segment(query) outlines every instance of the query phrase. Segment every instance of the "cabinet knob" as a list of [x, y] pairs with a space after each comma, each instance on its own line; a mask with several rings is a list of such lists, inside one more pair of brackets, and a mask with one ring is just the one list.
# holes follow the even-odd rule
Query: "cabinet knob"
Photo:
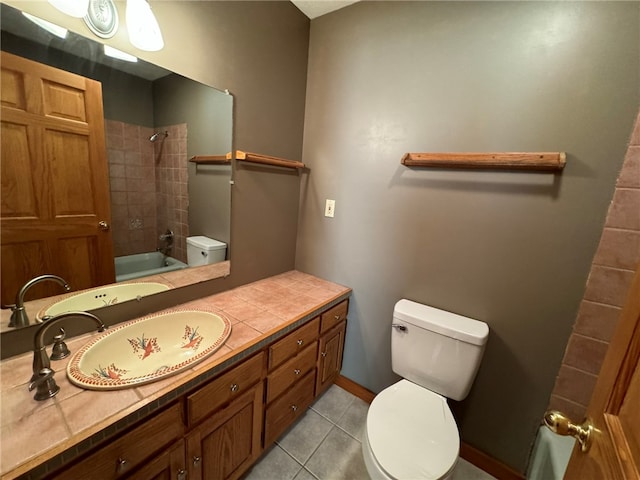
[[291, 407], [290, 407], [293, 412], [296, 412], [298, 408], [296, 405], [291, 405]]
[[177, 472], [177, 480], [186, 480], [186, 471], [183, 469], [179, 469]]
[[340, 315], [335, 315], [334, 318], [335, 320], [339, 320], [340, 319]]
[[198, 466], [200, 463], [201, 459], [202, 458], [198, 456], [194, 456], [192, 460], [193, 467], [194, 466]]
[[239, 387], [238, 384], [235, 383], [230, 386], [230, 388], [231, 392], [235, 392], [237, 391]]
[[324, 357], [328, 356], [327, 355], [327, 352], [321, 352], [321, 356]]
[[127, 464], [128, 464], [127, 460], [121, 457], [119, 457], [116, 462], [116, 471], [117, 473], [121, 473], [127, 468]]
[[297, 344], [298, 346], [302, 346], [304, 342], [302, 339], [298, 339], [300, 340], [297, 340]]
[[299, 369], [295, 369], [294, 372], [295, 375], [299, 375], [301, 372], [301, 370]]

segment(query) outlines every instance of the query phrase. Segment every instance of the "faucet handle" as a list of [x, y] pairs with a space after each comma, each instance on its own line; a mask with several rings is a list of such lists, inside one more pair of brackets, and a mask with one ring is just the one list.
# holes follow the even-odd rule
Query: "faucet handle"
[[42, 368], [39, 372], [39, 374], [28, 386], [29, 391], [36, 389], [36, 394], [34, 395], [34, 399], [39, 401], [51, 398], [59, 392], [60, 388], [56, 383], [54, 377], [54, 371], [49, 368]]
[[60, 327], [60, 334], [53, 337], [54, 343], [52, 348], [52, 352], [50, 356], [50, 360], [60, 360], [65, 358], [71, 353], [64, 341], [66, 337], [66, 333], [64, 329]]

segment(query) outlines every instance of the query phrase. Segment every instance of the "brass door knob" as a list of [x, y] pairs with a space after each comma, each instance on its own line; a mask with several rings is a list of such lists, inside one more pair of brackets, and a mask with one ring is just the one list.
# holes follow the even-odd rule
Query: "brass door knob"
[[546, 412], [543, 419], [544, 423], [550, 430], [559, 435], [574, 437], [579, 442], [582, 452], [587, 452], [589, 449], [591, 444], [594, 428], [590, 421], [587, 419], [581, 424], [573, 424], [568, 417], [561, 412], [552, 410]]
[[107, 221], [101, 220], [103, 221], [99, 221], [98, 224], [99, 229], [105, 231], [109, 230], [110, 227]]

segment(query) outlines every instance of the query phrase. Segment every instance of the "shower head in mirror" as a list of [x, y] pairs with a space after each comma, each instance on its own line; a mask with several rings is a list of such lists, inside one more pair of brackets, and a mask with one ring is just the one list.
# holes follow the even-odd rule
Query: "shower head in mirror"
[[149, 139], [151, 142], [155, 142], [160, 138], [164, 139], [165, 138], [168, 136], [168, 131], [164, 131], [166, 132], [157, 132], [152, 135]]

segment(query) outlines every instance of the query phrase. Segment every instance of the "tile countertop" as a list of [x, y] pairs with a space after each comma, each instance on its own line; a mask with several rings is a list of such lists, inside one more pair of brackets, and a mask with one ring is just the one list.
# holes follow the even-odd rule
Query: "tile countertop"
[[[109, 391], [84, 390], [70, 383], [66, 376], [67, 359], [51, 362], [60, 391], [54, 398], [36, 402], [26, 386], [31, 375], [32, 352], [0, 361], [0, 473], [3, 479], [13, 479], [88, 439], [140, 409], [184, 386], [188, 382], [197, 381], [205, 374], [202, 382], [208, 381], [207, 372], [225, 368], [313, 317], [329, 306], [336, 304], [349, 296], [352, 289], [297, 271], [292, 271], [174, 307], [204, 309], [224, 314], [232, 323], [232, 332], [225, 344], [212, 355], [193, 367], [173, 376], [134, 388]], [[76, 351], [98, 332], [70, 339], [67, 343], [72, 352]]]

